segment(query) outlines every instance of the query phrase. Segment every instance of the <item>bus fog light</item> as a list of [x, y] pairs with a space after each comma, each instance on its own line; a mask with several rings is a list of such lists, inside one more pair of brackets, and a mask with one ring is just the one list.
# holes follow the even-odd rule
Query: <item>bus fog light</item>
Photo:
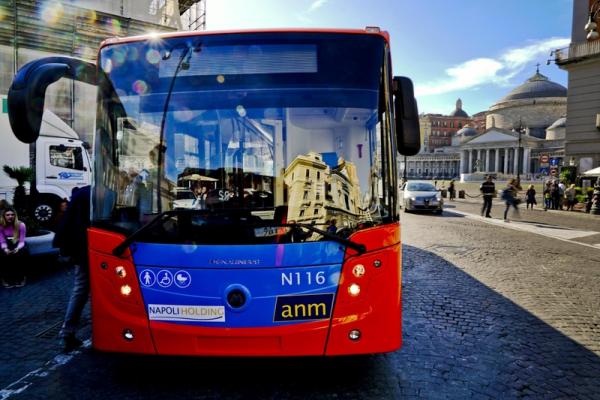
[[359, 330], [355, 329], [354, 329], [350, 331], [348, 336], [350, 340], [355, 341], [359, 340], [361, 336], [361, 332]]
[[362, 277], [365, 273], [365, 268], [362, 264], [358, 264], [353, 267], [353, 275], [358, 278]]
[[382, 267], [381, 266], [382, 264], [380, 260], [375, 260], [373, 264], [376, 268]]
[[355, 283], [353, 283], [348, 287], [348, 291], [351, 296], [357, 296], [359, 295], [361, 290], [359, 285]]
[[115, 268], [115, 272], [118, 277], [123, 278], [126, 276], [126, 271], [124, 267], [122, 266], [118, 266]]
[[131, 294], [132, 290], [132, 289], [129, 285], [125, 284], [126, 285], [122, 285], [120, 291], [123, 296], [128, 296]]
[[124, 329], [122, 333], [123, 337], [126, 341], [131, 341], [134, 339], [134, 335], [132, 331], [133, 330], [128, 329]]

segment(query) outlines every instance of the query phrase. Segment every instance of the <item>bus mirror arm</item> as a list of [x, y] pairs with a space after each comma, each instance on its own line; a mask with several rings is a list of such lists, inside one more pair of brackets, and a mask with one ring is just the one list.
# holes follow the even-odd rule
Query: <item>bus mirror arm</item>
[[96, 81], [96, 65], [89, 62], [66, 56], [56, 56], [39, 59], [25, 64], [17, 73], [9, 89], [8, 98], [8, 109], [10, 125], [17, 139], [25, 143], [32, 143], [36, 141], [39, 135], [44, 108], [46, 88], [63, 77], [95, 85]]
[[414, 90], [412, 81], [408, 78], [404, 77], [393, 77], [394, 106], [396, 139], [398, 150], [402, 155], [409, 156], [417, 154], [420, 149], [420, 138], [419, 119], [417, 102], [414, 96]]

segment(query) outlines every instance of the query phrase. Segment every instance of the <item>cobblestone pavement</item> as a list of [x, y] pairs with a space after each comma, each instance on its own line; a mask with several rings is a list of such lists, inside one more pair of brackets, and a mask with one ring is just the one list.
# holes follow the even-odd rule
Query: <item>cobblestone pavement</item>
[[[479, 398], [486, 399], [524, 398], [600, 399], [600, 251], [526, 232], [509, 230], [450, 213], [442, 217], [414, 214], [403, 215], [403, 320], [404, 346], [395, 353], [364, 357], [280, 359], [200, 359], [160, 357], [127, 357], [97, 353], [85, 348], [66, 364], [27, 379], [29, 386], [22, 392], [10, 396], [16, 399], [42, 399], [51, 398], [96, 399], [114, 397], [125, 399], [191, 398], [206, 399], [232, 398], [289, 399], [400, 399], [404, 398], [449, 399]], [[46, 345], [31, 338], [30, 346], [39, 348]], [[60, 276], [50, 276], [47, 282], [60, 281]], [[16, 356], [10, 364], [20, 364]]]

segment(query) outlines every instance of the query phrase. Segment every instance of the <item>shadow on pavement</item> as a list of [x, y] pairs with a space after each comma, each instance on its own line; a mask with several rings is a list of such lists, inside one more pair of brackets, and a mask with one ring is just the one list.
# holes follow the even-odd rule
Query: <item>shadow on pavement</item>
[[100, 399], [115, 397], [125, 399], [193, 398], [212, 399], [277, 399], [333, 398], [338, 399], [382, 399], [414, 397], [430, 398], [517, 398], [528, 395], [534, 398], [598, 398], [600, 383], [600, 358], [519, 306], [435, 254], [406, 245], [403, 251], [404, 268], [403, 277], [403, 349], [391, 354], [359, 357], [265, 359], [148, 357], [115, 355], [85, 351], [68, 365], [57, 370], [47, 379], [41, 379], [16, 398], [45, 398], [59, 392], [63, 398]]

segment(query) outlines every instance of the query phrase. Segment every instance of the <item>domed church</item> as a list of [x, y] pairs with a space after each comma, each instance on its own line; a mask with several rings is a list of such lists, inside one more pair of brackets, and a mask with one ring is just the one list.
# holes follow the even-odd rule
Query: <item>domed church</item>
[[481, 180], [483, 175], [493, 174], [502, 180], [520, 174], [525, 180], [555, 173], [556, 166], [561, 165], [564, 155], [564, 134], [559, 130], [564, 125], [567, 103], [567, 88], [550, 80], [539, 72], [539, 65], [536, 73], [489, 108], [486, 118], [487, 129], [484, 133], [474, 136], [461, 135], [460, 146], [460, 171], [462, 180]]
[[561, 85], [551, 81], [545, 76], [540, 73], [538, 68], [535, 74], [522, 84], [514, 89], [495, 104], [489, 108], [486, 118], [486, 126], [511, 130], [520, 126], [524, 127], [528, 130], [528, 135], [545, 140], [546, 131], [553, 123], [566, 114], [567, 98], [567, 89]]

